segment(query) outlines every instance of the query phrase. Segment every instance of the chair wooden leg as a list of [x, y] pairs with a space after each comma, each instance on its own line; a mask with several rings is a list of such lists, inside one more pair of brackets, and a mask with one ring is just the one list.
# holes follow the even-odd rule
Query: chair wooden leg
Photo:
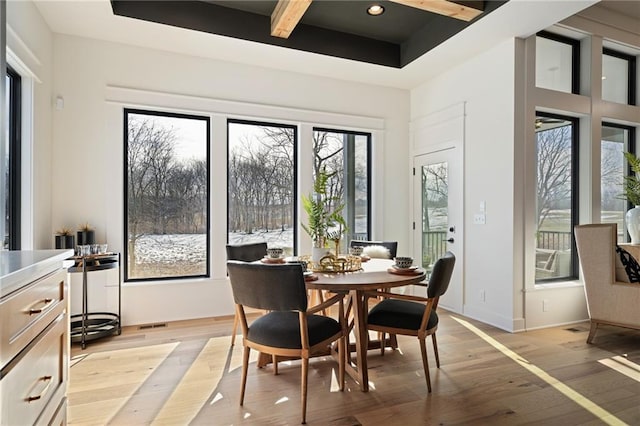
[[339, 357], [339, 377], [338, 377], [340, 385], [340, 391], [344, 391], [345, 377], [345, 369], [347, 352], [347, 348], [346, 337], [344, 336], [339, 339], [338, 343]]
[[394, 334], [390, 334], [389, 337], [389, 344], [393, 350], [397, 350], [398, 349], [397, 336]]
[[379, 337], [381, 347], [380, 348], [381, 352], [381, 356], [384, 356], [386, 343], [386, 333], [379, 333], [380, 339]]
[[234, 346], [235, 342], [235, 341], [237, 330], [239, 320], [237, 312], [234, 316], [233, 329], [232, 328], [231, 346]]
[[277, 357], [276, 355], [272, 355], [272, 362], [274, 371], [274, 375], [278, 375], [278, 366]]
[[248, 368], [250, 352], [250, 348], [245, 346], [243, 349], [243, 361], [242, 372], [241, 387], [240, 402], [240, 406], [242, 406], [244, 400], [245, 392], [247, 377]]
[[307, 383], [308, 371], [309, 359], [305, 357], [302, 358], [301, 389], [301, 394], [302, 416], [302, 424], [306, 424], [306, 419], [307, 397]]
[[423, 364], [428, 390], [429, 394], [432, 391], [429, 370], [426, 347], [426, 342], [425, 338], [419, 338], [421, 349]]
[[[318, 295], [319, 302], [320, 304], [324, 303], [324, 295], [323, 290], [318, 289], [317, 291]], [[327, 312], [326, 309], [324, 309], [321, 311], [324, 316], [327, 316]]]
[[435, 331], [431, 336], [432, 336], [432, 340], [434, 351], [436, 363], [437, 368], [440, 368], [440, 364], [439, 357]]
[[591, 320], [591, 325], [589, 334], [587, 338], [587, 342], [588, 344], [592, 343], [593, 340], [595, 336], [598, 325], [597, 321]]

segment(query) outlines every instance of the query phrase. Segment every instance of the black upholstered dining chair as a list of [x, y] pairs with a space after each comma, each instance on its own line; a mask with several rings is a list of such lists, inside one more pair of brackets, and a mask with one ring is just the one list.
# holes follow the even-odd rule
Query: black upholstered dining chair
[[449, 285], [455, 263], [455, 256], [450, 252], [446, 252], [434, 265], [427, 287], [427, 298], [423, 297], [391, 293], [381, 291], [367, 292], [365, 296], [385, 298], [369, 311], [367, 318], [367, 329], [382, 332], [381, 350], [383, 355], [385, 348], [384, 333], [417, 336], [420, 344], [425, 375], [429, 393], [432, 390], [426, 348], [426, 337], [431, 334], [437, 368], [440, 364], [436, 338], [436, 332], [439, 320], [436, 310], [440, 297], [445, 293]]
[[[285, 264], [277, 266], [233, 261], [227, 261], [227, 267], [243, 335], [243, 360], [240, 405], [243, 405], [245, 392], [250, 351], [254, 349], [266, 354], [270, 354], [274, 359], [274, 371], [277, 375], [277, 364], [274, 357], [280, 356], [301, 358], [302, 365], [301, 378], [301, 391], [302, 423], [306, 423], [307, 385], [309, 358], [334, 342], [338, 341], [339, 375], [340, 391], [344, 390], [344, 380], [346, 353], [345, 337], [347, 333], [342, 302], [344, 295], [334, 295], [322, 304], [309, 309], [307, 305], [307, 293], [301, 264]], [[248, 324], [245, 307], [268, 310], [269, 312]], [[339, 304], [338, 320], [315, 313], [334, 304]]]
[[398, 244], [397, 241], [378, 241], [356, 240], [350, 240], [350, 247], [359, 246], [365, 247], [376, 246], [381, 246], [386, 248], [389, 252], [389, 258], [394, 259], [397, 254], [397, 248]]
[[[247, 262], [251, 262], [259, 260], [266, 256], [267, 244], [266, 242], [261, 242], [259, 243], [251, 243], [234, 245], [228, 244], [226, 247], [227, 260], [235, 260]], [[239, 319], [237, 313], [234, 316], [231, 344], [233, 347], [235, 341]]]

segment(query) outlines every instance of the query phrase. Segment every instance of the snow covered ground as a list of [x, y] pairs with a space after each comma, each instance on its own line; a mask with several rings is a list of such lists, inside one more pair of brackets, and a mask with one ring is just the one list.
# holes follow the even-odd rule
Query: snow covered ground
[[[206, 261], [206, 234], [169, 234], [167, 235], [147, 235], [138, 239], [136, 243], [136, 258], [138, 264], [194, 264]], [[277, 231], [268, 231], [256, 232], [251, 234], [241, 233], [230, 233], [229, 238], [229, 244], [244, 244], [254, 242], [267, 242], [269, 246], [278, 246], [290, 250], [293, 245], [293, 230]]]

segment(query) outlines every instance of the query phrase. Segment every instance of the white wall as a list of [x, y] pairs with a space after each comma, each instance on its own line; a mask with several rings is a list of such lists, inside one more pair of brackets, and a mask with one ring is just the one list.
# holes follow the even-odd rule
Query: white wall
[[[508, 40], [454, 68], [434, 79], [411, 91], [411, 117], [412, 121], [459, 103], [465, 103], [464, 172], [464, 255], [465, 261], [464, 266], [464, 314], [507, 330], [521, 329], [523, 320], [522, 297], [518, 292], [522, 284], [514, 281], [514, 254], [512, 249], [514, 237], [514, 116], [514, 40]], [[481, 200], [486, 202], [486, 225], [473, 225], [473, 214], [479, 212]], [[480, 292], [485, 291], [485, 300], [481, 301]]]
[[33, 3], [24, 1], [9, 1], [7, 5], [7, 63], [15, 68], [22, 76], [22, 90], [27, 99], [23, 106], [23, 114], [22, 119], [25, 124], [22, 129], [23, 193], [22, 206], [23, 210], [22, 225], [23, 248], [49, 248], [53, 243], [52, 227], [57, 226], [51, 222], [51, 165], [52, 152], [51, 115], [53, 76], [53, 36]]
[[347, 116], [356, 116], [359, 123], [373, 122], [381, 124], [374, 134], [376, 162], [374, 190], [376, 226], [373, 237], [398, 239], [401, 247], [408, 247], [409, 218], [398, 214], [395, 206], [408, 205], [408, 193], [397, 190], [397, 182], [407, 181], [409, 93], [403, 90], [378, 87], [199, 58], [70, 36], [56, 35], [54, 40], [54, 93], [64, 98], [65, 109], [54, 112], [53, 125], [52, 224], [49, 232], [62, 225], [74, 228], [87, 221], [96, 228], [96, 240], [109, 242], [110, 248], [121, 251], [123, 246], [122, 209], [123, 202], [122, 177], [122, 104], [146, 107], [177, 107], [212, 115], [212, 253], [214, 257], [212, 279], [172, 282], [124, 285], [122, 302], [124, 324], [134, 324], [232, 314], [232, 305], [224, 268], [224, 245], [226, 241], [226, 141], [224, 129], [225, 102], [231, 115], [256, 119], [272, 119], [302, 110], [306, 119], [318, 118], [321, 125], [350, 121]]

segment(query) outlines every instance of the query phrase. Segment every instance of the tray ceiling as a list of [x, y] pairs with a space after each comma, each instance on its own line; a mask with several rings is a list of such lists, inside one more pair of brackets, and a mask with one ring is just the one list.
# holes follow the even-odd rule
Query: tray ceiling
[[[439, 0], [354, 1], [316, 0], [310, 1], [302, 16], [291, 25], [289, 38], [272, 36], [271, 16], [277, 6], [283, 7], [287, 0], [275, 1], [268, 0], [250, 1], [149, 1], [111, 0], [112, 11], [116, 15], [266, 44], [396, 68], [401, 68], [413, 61], [506, 3], [506, 1], [465, 1], [451, 2]], [[478, 16], [468, 21], [462, 19], [420, 9], [420, 3], [440, 3], [447, 7], [466, 6], [479, 12]], [[373, 2], [385, 7], [385, 12], [379, 16], [369, 16], [366, 11]], [[413, 4], [408, 6], [399, 2]]]

